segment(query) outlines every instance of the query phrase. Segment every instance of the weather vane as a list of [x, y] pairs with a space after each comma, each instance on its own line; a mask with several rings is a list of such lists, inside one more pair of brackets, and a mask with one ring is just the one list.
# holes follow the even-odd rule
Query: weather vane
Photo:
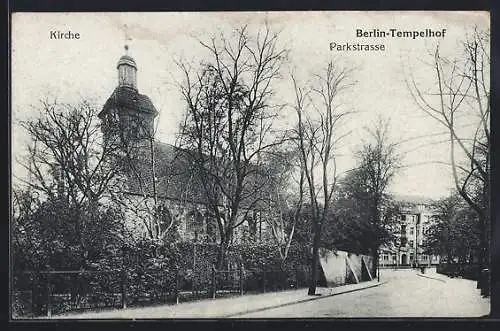
[[129, 47], [127, 43], [129, 41], [133, 39], [128, 35], [128, 31], [127, 24], [124, 24], [125, 42], [124, 48], [125, 48], [126, 53], [128, 53], [128, 51]]

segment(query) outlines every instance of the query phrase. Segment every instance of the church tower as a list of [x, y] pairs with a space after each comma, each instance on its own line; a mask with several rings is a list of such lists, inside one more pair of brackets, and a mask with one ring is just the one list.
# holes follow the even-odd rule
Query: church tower
[[103, 132], [106, 139], [121, 143], [127, 146], [131, 144], [136, 145], [141, 142], [150, 141], [154, 138], [154, 120], [158, 113], [148, 96], [139, 93], [137, 85], [137, 65], [134, 59], [128, 55], [128, 46], [125, 45], [126, 54], [121, 57], [117, 63], [118, 79], [118, 84], [113, 92], [104, 105], [102, 110], [98, 115], [102, 123]]

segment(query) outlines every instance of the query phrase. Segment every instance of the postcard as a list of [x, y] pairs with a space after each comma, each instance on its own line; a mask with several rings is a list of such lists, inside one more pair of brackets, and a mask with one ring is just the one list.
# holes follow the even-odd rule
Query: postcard
[[11, 319], [145, 319], [252, 318], [487, 317], [490, 313], [490, 147], [490, 13], [485, 11], [237, 11], [231, 12], [13, 12], [11, 32], [11, 182], [12, 212], [10, 221], [11, 285]]

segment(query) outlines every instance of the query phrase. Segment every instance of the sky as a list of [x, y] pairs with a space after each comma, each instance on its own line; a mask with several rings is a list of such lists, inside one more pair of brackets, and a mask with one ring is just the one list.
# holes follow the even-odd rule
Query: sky
[[[273, 31], [280, 31], [279, 44], [289, 50], [289, 59], [283, 66], [283, 79], [276, 84], [277, 98], [282, 102], [293, 102], [294, 94], [289, 76], [293, 71], [304, 85], [312, 74], [324, 68], [329, 61], [353, 70], [352, 79], [357, 82], [341, 98], [343, 107], [354, 112], [343, 128], [350, 133], [338, 151], [340, 172], [353, 168], [355, 164], [354, 153], [367, 137], [365, 127], [372, 127], [379, 116], [390, 120], [390, 139], [398, 143], [403, 165], [391, 184], [390, 191], [396, 194], [415, 195], [437, 198], [448, 195], [453, 185], [449, 163], [449, 147], [445, 140], [445, 128], [417, 108], [405, 83], [411, 72], [423, 90], [431, 90], [434, 77], [429, 64], [432, 59], [429, 55], [439, 43], [442, 54], [452, 57], [460, 55], [460, 43], [474, 28], [489, 29], [489, 14], [485, 12], [306, 12], [244, 12], [66, 13], [14, 13], [12, 20], [12, 88], [12, 174], [23, 179], [26, 175], [17, 162], [29, 140], [19, 126], [18, 122], [40, 115], [35, 111], [40, 100], [56, 98], [60, 102], [74, 103], [83, 100], [90, 100], [100, 109], [117, 85], [117, 60], [125, 54], [124, 45], [128, 35], [129, 54], [138, 64], [138, 88], [140, 93], [148, 95], [159, 112], [157, 140], [167, 143], [173, 143], [185, 110], [178, 87], [181, 77], [176, 61], [196, 63], [206, 58], [206, 52], [199, 43], [243, 25], [247, 24], [251, 32], [257, 31], [267, 21]], [[390, 38], [356, 36], [358, 29], [366, 32], [395, 29], [405, 31], [446, 30], [444, 37]], [[384, 44], [385, 51], [339, 51], [330, 49], [330, 44]], [[79, 33], [80, 38], [71, 40], [51, 39], [51, 31]], [[281, 113], [281, 126], [293, 125], [295, 119], [290, 108]], [[462, 135], [471, 134], [464, 128]]]

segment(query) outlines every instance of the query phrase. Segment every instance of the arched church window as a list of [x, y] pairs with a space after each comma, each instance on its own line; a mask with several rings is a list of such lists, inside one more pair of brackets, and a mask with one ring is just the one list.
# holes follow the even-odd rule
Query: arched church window
[[198, 240], [200, 237], [204, 232], [203, 215], [197, 210], [193, 210], [187, 215], [186, 226], [186, 231], [193, 239]]
[[251, 212], [246, 215], [245, 219], [247, 227], [247, 230], [249, 234], [254, 239], [257, 233], [257, 222], [254, 213]]
[[130, 133], [131, 137], [138, 137], [138, 134], [139, 128], [137, 120], [135, 118], [131, 118], [129, 122]]
[[172, 215], [166, 206], [162, 205], [161, 204], [158, 208], [158, 220], [159, 230], [160, 234], [164, 233], [166, 230], [171, 224], [173, 220]]
[[119, 70], [119, 74], [120, 80], [121, 85], [127, 85], [129, 81], [129, 76], [128, 71], [126, 66], [120, 66]]
[[110, 128], [114, 129], [113, 128], [117, 129], [119, 124], [119, 116], [117, 112], [113, 111], [107, 114], [107, 124]]

